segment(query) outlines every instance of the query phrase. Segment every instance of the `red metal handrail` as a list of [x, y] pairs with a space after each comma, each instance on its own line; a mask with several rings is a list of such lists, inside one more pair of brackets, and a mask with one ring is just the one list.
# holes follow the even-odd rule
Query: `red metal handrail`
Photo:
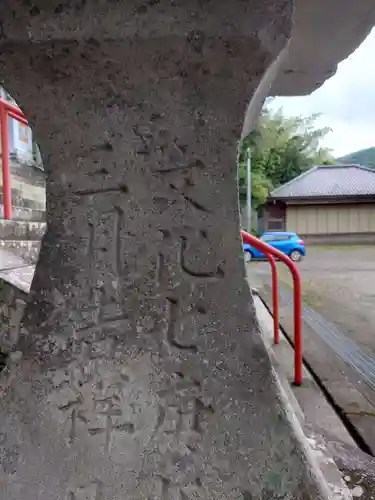
[[274, 337], [275, 343], [278, 343], [279, 332], [278, 309], [278, 288], [277, 271], [275, 259], [279, 259], [288, 266], [293, 278], [294, 314], [294, 385], [301, 385], [303, 381], [302, 327], [302, 301], [301, 282], [299, 270], [295, 264], [290, 258], [273, 247], [244, 231], [241, 231], [243, 242], [251, 245], [266, 256], [270, 263], [272, 272], [273, 284], [274, 329]]
[[274, 337], [274, 343], [275, 345], [279, 344], [279, 304], [278, 283], [278, 279], [277, 268], [275, 259], [272, 255], [267, 253], [266, 256], [269, 262], [271, 267], [272, 285], [272, 291], [273, 313]]
[[3, 197], [4, 209], [4, 219], [11, 220], [12, 218], [12, 209], [11, 184], [9, 150], [9, 141], [8, 116], [20, 122], [25, 125], [29, 125], [25, 116], [20, 109], [10, 104], [2, 99], [0, 99], [0, 120], [1, 136], [2, 158]]

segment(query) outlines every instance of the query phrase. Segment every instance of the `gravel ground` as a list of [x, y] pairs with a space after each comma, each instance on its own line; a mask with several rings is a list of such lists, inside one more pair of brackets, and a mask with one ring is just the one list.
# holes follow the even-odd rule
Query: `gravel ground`
[[[353, 340], [360, 346], [373, 353], [375, 358], [375, 246], [357, 247], [353, 246], [343, 247], [308, 247], [308, 255], [299, 265], [302, 278], [304, 303], [319, 312], [328, 320], [337, 325], [341, 332]], [[259, 262], [259, 263], [252, 262], [249, 266], [249, 274], [253, 276], [255, 287], [260, 274], [269, 273], [268, 263]], [[282, 263], [278, 264], [280, 279], [290, 285], [291, 281], [289, 272]]]

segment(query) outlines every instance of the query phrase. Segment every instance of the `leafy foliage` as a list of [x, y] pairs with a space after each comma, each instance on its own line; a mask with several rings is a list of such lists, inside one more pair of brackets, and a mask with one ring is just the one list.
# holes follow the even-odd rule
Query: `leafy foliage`
[[349, 154], [337, 159], [338, 163], [349, 164], [357, 164], [365, 166], [371, 168], [375, 168], [375, 147], [370, 147], [372, 148], [363, 149]]
[[315, 123], [319, 115], [313, 115], [307, 118], [299, 117], [284, 117], [281, 110], [273, 112], [265, 108], [260, 118], [257, 130], [253, 131], [240, 145], [239, 152], [239, 180], [240, 202], [246, 203], [246, 167], [249, 151], [251, 155], [251, 171], [252, 201], [255, 209], [264, 202], [271, 190], [291, 180], [316, 164], [335, 163], [329, 149], [320, 147], [320, 140], [329, 132], [329, 128], [317, 128]]

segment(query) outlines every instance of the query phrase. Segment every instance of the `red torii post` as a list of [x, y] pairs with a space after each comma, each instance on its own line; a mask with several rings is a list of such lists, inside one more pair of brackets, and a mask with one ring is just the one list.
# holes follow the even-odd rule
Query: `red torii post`
[[11, 183], [10, 168], [9, 145], [8, 117], [12, 118], [27, 126], [28, 126], [28, 121], [20, 109], [10, 104], [2, 99], [0, 99], [0, 117], [1, 139], [2, 163], [3, 194], [4, 212], [4, 219], [11, 220], [12, 218], [12, 206]]

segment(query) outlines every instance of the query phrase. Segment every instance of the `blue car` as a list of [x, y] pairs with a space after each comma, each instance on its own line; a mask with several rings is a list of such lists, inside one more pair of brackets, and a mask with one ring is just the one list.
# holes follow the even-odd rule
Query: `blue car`
[[[287, 255], [295, 262], [300, 261], [307, 254], [303, 240], [295, 233], [291, 232], [265, 232], [260, 238], [260, 240], [268, 244], [283, 253]], [[253, 259], [263, 259], [265, 258], [264, 254], [248, 244], [243, 244], [243, 249], [245, 253], [245, 259], [247, 262]]]

